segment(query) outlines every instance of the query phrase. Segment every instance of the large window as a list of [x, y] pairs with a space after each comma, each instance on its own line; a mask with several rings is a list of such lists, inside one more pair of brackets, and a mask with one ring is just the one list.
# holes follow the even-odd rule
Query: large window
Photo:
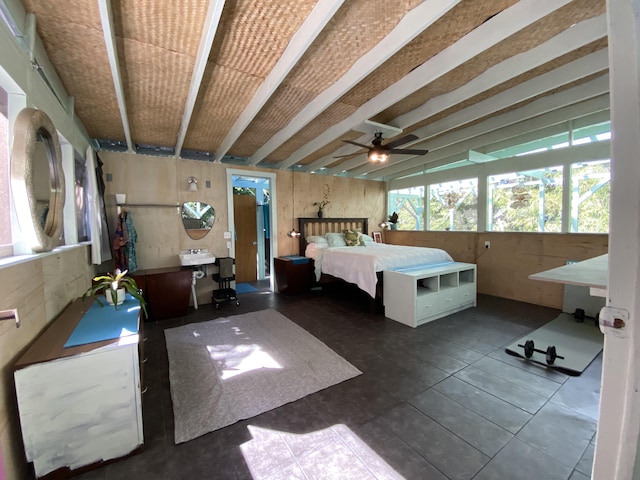
[[488, 178], [488, 198], [489, 202], [487, 231], [534, 232], [560, 232], [562, 224], [562, 189], [563, 167], [556, 167], [497, 175], [493, 175]]
[[388, 195], [388, 209], [389, 213], [396, 212], [398, 215], [398, 228], [402, 230], [422, 230], [424, 218], [424, 186], [390, 191]]
[[429, 185], [429, 219], [428, 230], [463, 231], [477, 231], [477, 204], [478, 200], [477, 187], [477, 178]]
[[572, 184], [571, 209], [571, 232], [596, 233], [607, 233], [609, 229], [610, 195], [610, 160], [596, 161], [573, 164], [571, 172]]

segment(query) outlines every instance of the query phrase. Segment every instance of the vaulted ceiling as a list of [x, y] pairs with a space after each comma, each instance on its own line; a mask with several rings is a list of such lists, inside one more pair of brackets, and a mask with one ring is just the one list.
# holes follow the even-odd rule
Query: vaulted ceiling
[[[453, 150], [473, 147], [473, 137], [517, 124], [519, 131], [542, 116], [561, 109], [576, 118], [608, 108], [608, 72], [605, 0], [262, 0], [22, 0], [26, 11], [35, 14], [37, 29], [53, 66], [75, 104], [76, 113], [100, 148], [179, 156], [218, 162], [386, 180], [450, 161]], [[385, 165], [369, 162], [363, 148], [341, 141], [348, 140], [369, 145], [376, 130], [382, 131], [386, 142], [412, 133], [418, 138], [401, 147], [430, 150], [425, 156], [393, 154]]]

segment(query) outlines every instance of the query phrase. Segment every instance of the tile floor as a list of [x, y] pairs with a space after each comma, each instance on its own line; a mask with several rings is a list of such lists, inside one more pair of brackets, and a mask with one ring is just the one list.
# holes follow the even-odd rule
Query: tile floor
[[[481, 295], [477, 307], [414, 329], [372, 313], [350, 292], [315, 292], [293, 297], [262, 291], [239, 296], [240, 305], [227, 304], [216, 310], [208, 304], [182, 318], [146, 324], [144, 381], [148, 389], [143, 398], [145, 452], [77, 476], [81, 480], [158, 479], [251, 479], [238, 445], [250, 440], [247, 424], [296, 433], [307, 433], [340, 423], [346, 424], [406, 479], [497, 480], [539, 479], [582, 480], [590, 478], [597, 422], [601, 364], [599, 356], [580, 377], [571, 377], [505, 354], [504, 346], [558, 316], [557, 310]], [[168, 367], [163, 330], [174, 326], [273, 307], [304, 328], [360, 369], [363, 375], [261, 415], [177, 446], [173, 441], [173, 419], [168, 377]]]

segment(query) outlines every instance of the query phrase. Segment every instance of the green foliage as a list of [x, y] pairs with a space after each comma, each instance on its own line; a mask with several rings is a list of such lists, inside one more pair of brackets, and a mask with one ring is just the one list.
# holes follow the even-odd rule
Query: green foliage
[[[94, 277], [92, 286], [88, 288], [82, 296], [83, 300], [88, 296], [92, 296], [103, 292], [107, 290], [111, 290], [113, 299], [117, 298], [117, 289], [124, 288], [126, 292], [139, 301], [140, 305], [144, 312], [146, 319], [148, 315], [146, 307], [146, 302], [134, 279], [126, 276], [127, 270], [122, 272], [117, 268], [113, 274], [109, 273]], [[99, 305], [103, 306], [99, 296], [96, 296], [95, 299]], [[114, 300], [114, 306], [117, 310], [117, 304]]]

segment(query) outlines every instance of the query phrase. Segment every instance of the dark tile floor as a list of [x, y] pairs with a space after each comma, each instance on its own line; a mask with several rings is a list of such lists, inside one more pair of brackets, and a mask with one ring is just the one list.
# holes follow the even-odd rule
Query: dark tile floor
[[[571, 377], [505, 354], [504, 346], [558, 316], [556, 310], [482, 295], [478, 297], [478, 306], [414, 329], [372, 313], [350, 293], [318, 292], [292, 297], [261, 291], [239, 296], [240, 305], [224, 304], [217, 310], [206, 304], [182, 318], [146, 324], [144, 381], [148, 389], [143, 398], [145, 448], [143, 453], [78, 476], [81, 480], [150, 479], [251, 479], [238, 445], [251, 440], [246, 426], [251, 425], [303, 434], [343, 422], [407, 479], [497, 480], [538, 479], [580, 480], [590, 478], [597, 422], [601, 364], [599, 356], [580, 377]], [[362, 371], [362, 375], [246, 421], [242, 421], [183, 444], [173, 444], [173, 417], [169, 386], [167, 356], [163, 331], [167, 328], [267, 308], [274, 308], [327, 344]]]

